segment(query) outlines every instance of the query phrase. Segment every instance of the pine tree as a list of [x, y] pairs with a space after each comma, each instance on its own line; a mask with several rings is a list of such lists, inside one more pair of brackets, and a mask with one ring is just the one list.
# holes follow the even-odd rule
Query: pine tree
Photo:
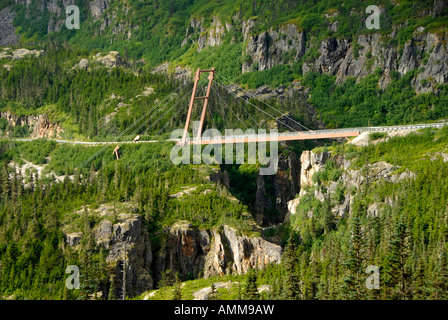
[[411, 249], [409, 231], [408, 233], [406, 222], [407, 222], [406, 218], [402, 216], [397, 221], [395, 225], [395, 230], [389, 242], [389, 254], [387, 257], [388, 266], [387, 271], [390, 278], [387, 284], [392, 290], [392, 298], [403, 300], [409, 298], [410, 294], [410, 285], [409, 285], [411, 274], [408, 267], [407, 262]]
[[175, 279], [176, 278], [174, 287], [173, 291], [172, 300], [181, 300], [182, 298], [182, 284], [180, 280], [180, 279], [176, 273]]
[[346, 278], [344, 280], [345, 283], [344, 294], [347, 299], [359, 300], [364, 292], [363, 279], [361, 276], [363, 273], [363, 262], [365, 258], [365, 244], [364, 237], [361, 230], [361, 223], [359, 217], [353, 217], [352, 220], [351, 233], [351, 237], [346, 259], [344, 264], [347, 270]]
[[213, 283], [212, 282], [211, 289], [211, 290], [208, 296], [208, 300], [218, 300], [218, 294], [216, 290], [215, 284]]
[[114, 276], [112, 276], [110, 280], [110, 286], [108, 294], [108, 300], [114, 300], [116, 299], [115, 294], [115, 289], [116, 289], [115, 285]]
[[447, 247], [445, 243], [441, 242], [437, 247], [435, 251], [436, 260], [435, 265], [433, 285], [433, 298], [437, 300], [444, 300], [448, 298], [448, 262]]
[[257, 283], [258, 278], [256, 273], [257, 272], [252, 269], [248, 272], [246, 283], [243, 294], [245, 300], [259, 300], [259, 295]]
[[282, 265], [285, 273], [284, 277], [283, 290], [283, 299], [288, 300], [294, 300], [298, 299], [301, 293], [300, 286], [300, 279], [298, 267], [299, 259], [296, 245], [294, 241], [294, 232], [291, 232], [287, 245], [284, 252], [282, 256]]
[[11, 191], [10, 186], [11, 188], [10, 183], [9, 173], [7, 167], [7, 166], [4, 162], [0, 173], [1, 191], [0, 189], [1, 194], [1, 198], [5, 200], [6, 201], [7, 200], [9, 196]]

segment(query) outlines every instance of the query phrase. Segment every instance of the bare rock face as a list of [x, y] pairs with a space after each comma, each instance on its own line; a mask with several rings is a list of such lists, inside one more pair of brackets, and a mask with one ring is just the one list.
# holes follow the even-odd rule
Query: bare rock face
[[26, 125], [32, 130], [30, 137], [33, 138], [60, 138], [60, 135], [64, 130], [57, 124], [50, 122], [47, 115], [43, 114], [38, 116], [32, 116], [34, 115], [17, 117], [8, 111], [5, 112], [0, 112], [0, 118], [6, 119], [11, 127], [21, 126]]
[[161, 249], [158, 254], [155, 263], [155, 268], [156, 282], [160, 281], [162, 272], [167, 270], [176, 271], [183, 275], [187, 275], [197, 277], [202, 273], [202, 269], [205, 262], [205, 253], [209, 250], [210, 240], [208, 232], [204, 230], [197, 230], [193, 228], [191, 224], [185, 221], [180, 221], [165, 230], [165, 236], [164, 236]]
[[[301, 156], [301, 162], [300, 183], [301, 189], [298, 197], [288, 202], [288, 210], [291, 215], [297, 214], [297, 208], [305, 194], [311, 193], [313, 197], [322, 202], [330, 199], [334, 199], [334, 195], [341, 186], [344, 191], [343, 197], [330, 203], [332, 212], [335, 216], [343, 217], [352, 214], [352, 209], [353, 197], [352, 191], [372, 183], [382, 181], [386, 183], [397, 183], [404, 180], [411, 180], [416, 178], [416, 173], [406, 170], [398, 174], [396, 171], [399, 167], [383, 161], [368, 165], [356, 170], [350, 169], [351, 161], [338, 154], [332, 156], [331, 152], [324, 152], [318, 153], [311, 151], [304, 151]], [[341, 172], [340, 176], [334, 181], [317, 182], [313, 181], [313, 175], [317, 172], [323, 171], [325, 166], [329, 161], [333, 162]], [[380, 203], [370, 205], [367, 212], [373, 216], [377, 216], [384, 205]], [[323, 183], [325, 188], [320, 188]], [[312, 211], [307, 214], [312, 216]]]
[[151, 243], [150, 243], [147, 229], [143, 224], [142, 216], [135, 214], [119, 215], [119, 222], [115, 224], [107, 220], [103, 220], [99, 225], [95, 231], [98, 246], [102, 246], [110, 251], [105, 261], [111, 266], [114, 271], [113, 279], [116, 290], [115, 295], [118, 297], [121, 293], [123, 285], [123, 275], [121, 271], [124, 265], [124, 259], [126, 259], [126, 282], [127, 294], [131, 296], [137, 295], [152, 289], [153, 285], [153, 281], [149, 271], [151, 267], [152, 259]]
[[16, 29], [13, 25], [13, 20], [16, 14], [15, 12], [10, 12], [10, 6], [0, 10], [0, 46], [4, 46], [17, 45], [19, 41], [20, 37], [15, 33]]
[[19, 60], [31, 55], [32, 56], [38, 57], [45, 51], [41, 50], [29, 50], [25, 48], [14, 50], [12, 58], [14, 60]]
[[243, 274], [251, 268], [262, 268], [269, 263], [280, 263], [282, 248], [279, 246], [257, 237], [251, 237], [240, 234], [234, 229], [225, 225], [221, 227], [208, 230], [193, 228], [191, 224], [185, 221], [180, 221], [165, 230], [165, 235], [162, 242], [161, 248], [155, 260], [155, 269], [156, 281], [160, 280], [161, 272], [168, 270], [178, 272], [185, 277], [188, 276], [196, 278], [201, 276], [208, 277], [215, 275], [234, 274]]
[[[293, 199], [300, 189], [299, 177], [300, 175], [300, 163], [295, 154], [291, 152], [287, 157], [279, 153], [278, 170], [276, 174], [271, 176], [257, 176], [257, 187], [254, 207], [256, 215], [257, 223], [262, 226], [273, 224], [283, 223], [287, 217], [288, 211], [288, 202]], [[272, 213], [268, 218], [267, 211], [276, 212], [276, 216], [272, 216]], [[272, 190], [267, 190], [266, 185], [268, 183], [272, 186]]]
[[303, 151], [300, 159], [301, 163], [300, 183], [301, 187], [300, 194], [301, 196], [304, 192], [304, 188], [308, 186], [312, 186], [313, 184], [312, 177], [314, 173], [321, 170], [331, 155], [331, 153], [325, 152], [319, 153], [315, 153], [311, 151]]
[[[283, 53], [295, 52], [292, 58], [293, 61], [297, 61], [305, 52], [305, 33], [298, 30], [296, 26], [292, 24], [289, 24], [282, 26], [277, 30], [272, 29], [258, 34], [249, 34], [248, 29], [250, 30], [250, 19], [245, 25], [245, 38], [248, 38], [245, 50], [243, 53], [245, 56], [245, 60], [242, 67], [242, 73], [253, 71], [260, 71], [269, 69], [277, 65], [284, 64], [291, 61], [283, 61]], [[254, 67], [255, 64], [259, 67]]]
[[121, 58], [120, 54], [116, 51], [110, 51], [107, 55], [103, 57], [100, 55], [96, 57], [95, 57], [97, 61], [103, 64], [107, 67], [111, 68], [119, 66], [123, 64], [122, 58]]
[[272, 204], [271, 200], [269, 196], [266, 191], [264, 176], [258, 176], [257, 179], [256, 184], [257, 186], [255, 198], [255, 203], [254, 208], [256, 215], [256, 220], [259, 225], [263, 225], [265, 212], [267, 212], [271, 206]]
[[60, 138], [60, 133], [63, 131], [61, 127], [57, 124], [51, 123], [48, 118], [44, 113], [43, 115], [39, 115], [38, 119], [34, 125], [33, 130], [31, 134], [31, 138], [51, 138], [55, 137]]
[[205, 34], [203, 31], [199, 37], [198, 44], [198, 51], [200, 51], [205, 47], [220, 45], [222, 44], [222, 40], [224, 35], [226, 31], [224, 26], [222, 22], [217, 17], [213, 17], [213, 20], [211, 26]]
[[440, 16], [445, 12], [448, 7], [448, 1], [446, 0], [436, 0], [434, 1], [433, 12], [433, 16]]
[[73, 247], [79, 244], [80, 244], [81, 240], [82, 240], [83, 234], [82, 232], [73, 232], [75, 233], [66, 234], [66, 241], [69, 246]]
[[87, 59], [81, 59], [78, 64], [77, 64], [72, 68], [78, 68], [84, 70], [88, 69], [89, 65], [89, 60]]
[[95, 21], [99, 19], [102, 15], [104, 11], [108, 9], [110, 0], [96, 0], [90, 3], [90, 8], [91, 14], [93, 18]]
[[[142, 216], [137, 214], [127, 213], [116, 213], [115, 206], [104, 204], [98, 208], [77, 212], [81, 214], [95, 215], [99, 221], [93, 228], [83, 232], [78, 230], [72, 231], [73, 226], [68, 225], [64, 226], [64, 231], [67, 244], [75, 250], [81, 250], [85, 244], [82, 240], [86, 237], [93, 240], [92, 249], [97, 252], [104, 250], [107, 255], [105, 261], [109, 279], [108, 280], [113, 282], [113, 286], [115, 289], [115, 298], [122, 297], [123, 281], [123, 270], [126, 270], [126, 296], [133, 297], [147, 291], [153, 289], [153, 280], [151, 274], [151, 265], [153, 260], [152, 247], [149, 238], [148, 227], [144, 225]], [[108, 295], [109, 286], [102, 288], [102, 293]]]
[[213, 235], [214, 242], [211, 245], [211, 249], [207, 255], [204, 271], [204, 276], [207, 277], [218, 274], [222, 275], [227, 273], [238, 274], [246, 274], [250, 269], [257, 268], [261, 269], [270, 263], [280, 263], [282, 250], [280, 246], [257, 237], [248, 237], [243, 235], [239, 235], [236, 230], [224, 225], [221, 232], [214, 230]]
[[210, 181], [220, 184], [228, 188], [230, 188], [230, 182], [229, 178], [228, 173], [226, 170], [222, 171], [218, 170], [220, 171], [215, 172], [210, 175]]
[[430, 53], [426, 63], [422, 72], [417, 75], [413, 84], [419, 94], [432, 91], [436, 91], [437, 84], [443, 84], [448, 83], [448, 52], [446, 42], [448, 38], [447, 34], [443, 37], [437, 36], [433, 34], [427, 34], [425, 41], [425, 47]]

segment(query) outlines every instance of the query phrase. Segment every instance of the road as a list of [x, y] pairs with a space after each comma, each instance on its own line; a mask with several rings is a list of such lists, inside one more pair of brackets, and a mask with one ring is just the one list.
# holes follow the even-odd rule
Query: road
[[[380, 132], [402, 130], [416, 130], [426, 128], [440, 128], [448, 124], [448, 122], [437, 122], [439, 123], [405, 125], [348, 128], [338, 129], [331, 129], [315, 130], [296, 132], [281, 132], [276, 136], [271, 136], [269, 134], [247, 134], [226, 136], [202, 137], [200, 141], [195, 138], [186, 140], [191, 143], [208, 144], [224, 143], [251, 142], [262, 140], [264, 141], [275, 140], [281, 141], [294, 140], [317, 139], [347, 137], [352, 136], [356, 136], [363, 132]], [[104, 142], [82, 141], [55, 139], [45, 139], [50, 141], [54, 141], [58, 143], [66, 143], [76, 145], [83, 145], [90, 146], [126, 144], [147, 143], [155, 143], [161, 140], [135, 141], [114, 141]], [[20, 141], [27, 142], [37, 140], [29, 138], [11, 138], [9, 139], [0, 139], [10, 141]], [[182, 139], [167, 139], [166, 141], [178, 142]]]

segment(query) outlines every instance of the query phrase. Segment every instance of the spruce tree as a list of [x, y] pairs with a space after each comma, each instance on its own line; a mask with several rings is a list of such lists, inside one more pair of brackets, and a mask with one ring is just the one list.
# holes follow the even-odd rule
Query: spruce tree
[[301, 293], [300, 288], [300, 279], [298, 267], [299, 259], [296, 245], [294, 241], [294, 234], [292, 231], [282, 257], [282, 266], [285, 272], [284, 276], [283, 291], [283, 299], [288, 300], [294, 300], [298, 299]]
[[251, 269], [248, 273], [243, 295], [244, 295], [244, 299], [249, 300], [259, 300], [259, 294], [258, 290], [257, 281], [258, 278], [255, 270]]
[[182, 298], [182, 290], [181, 286], [182, 284], [180, 280], [180, 279], [176, 273], [176, 278], [174, 287], [173, 291], [172, 300], [181, 300]]
[[403, 300], [409, 298], [410, 292], [410, 280], [411, 274], [407, 262], [409, 256], [411, 251], [410, 238], [409, 233], [407, 229], [406, 218], [402, 216], [397, 221], [395, 225], [395, 230], [389, 242], [389, 254], [387, 257], [388, 266], [387, 271], [390, 277], [387, 283], [392, 290], [392, 298]]
[[351, 235], [348, 252], [344, 264], [347, 271], [346, 277], [344, 280], [345, 284], [344, 289], [344, 294], [347, 299], [359, 300], [364, 292], [363, 279], [362, 275], [363, 273], [363, 262], [365, 258], [365, 244], [364, 237], [361, 230], [361, 223], [359, 218], [356, 216], [352, 218]]
[[211, 289], [211, 290], [208, 296], [208, 300], [218, 300], [218, 294], [216, 290], [215, 284], [213, 283], [212, 282]]

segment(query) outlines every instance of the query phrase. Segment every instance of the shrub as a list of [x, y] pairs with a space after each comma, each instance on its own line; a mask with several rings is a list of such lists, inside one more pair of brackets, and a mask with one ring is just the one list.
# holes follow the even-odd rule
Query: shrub
[[386, 137], [388, 135], [384, 132], [373, 132], [369, 134], [369, 140], [372, 141], [378, 140]]

